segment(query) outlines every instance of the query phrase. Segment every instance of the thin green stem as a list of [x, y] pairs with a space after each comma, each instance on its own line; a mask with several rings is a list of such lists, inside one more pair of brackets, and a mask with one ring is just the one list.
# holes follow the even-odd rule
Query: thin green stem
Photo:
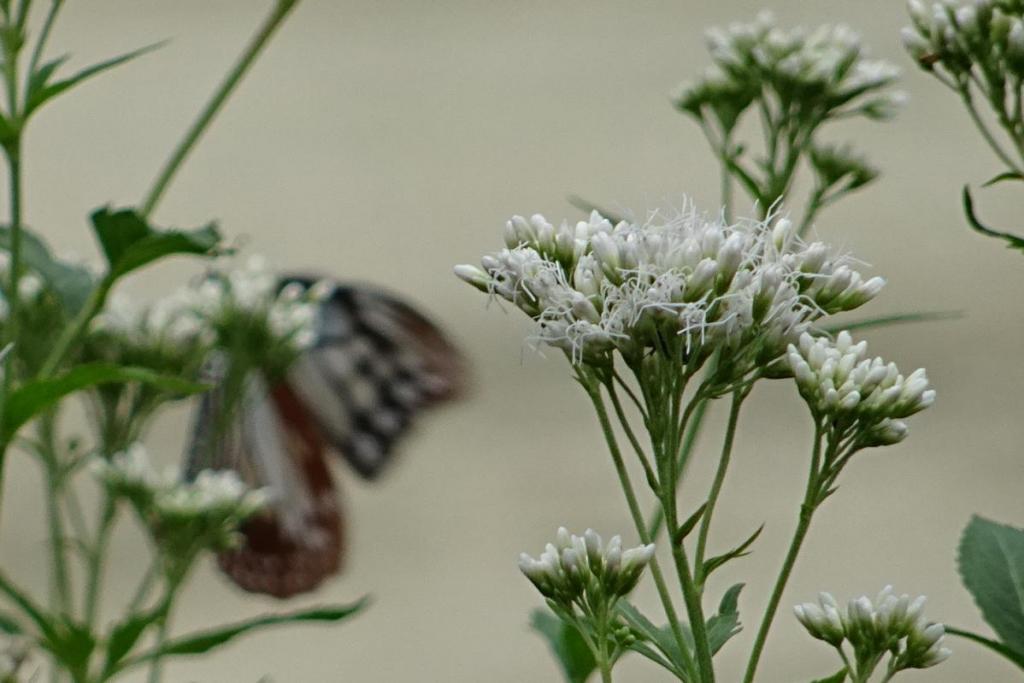
[[294, 7], [298, 4], [298, 0], [276, 0], [274, 7], [267, 18], [241, 55], [238, 61], [224, 79], [165, 164], [141, 204], [141, 212], [144, 217], [152, 214], [176, 173], [196, 144], [274, 33]]
[[675, 540], [678, 529], [678, 525], [674, 490], [668, 490], [663, 493], [662, 505], [665, 509], [666, 526], [672, 549], [672, 554], [683, 594], [694, 642], [700, 679], [704, 683], [714, 683], [715, 678], [711, 652], [706, 629], [700, 590], [693, 577], [683, 543]]
[[799, 512], [798, 522], [759, 627], [744, 676], [743, 683], [752, 683], [773, 621], [786, 586], [811, 523], [812, 517], [819, 500], [819, 475], [823, 434], [821, 427], [816, 425], [812, 460], [804, 499]]
[[112, 283], [109, 278], [104, 278], [91, 293], [86, 303], [73, 320], [62, 331], [43, 364], [36, 379], [45, 379], [53, 376], [59, 366], [69, 351], [80, 339], [87, 329], [89, 324], [102, 308], [109, 293]]
[[[600, 393], [600, 387], [594, 383], [589, 383], [584, 380], [584, 386], [593, 403], [618, 476], [632, 517], [639, 536], [644, 544], [649, 544], [651, 540], [647, 532], [642, 514], [619, 448], [605, 405]], [[659, 563], [656, 558], [652, 558], [650, 565], [652, 575], [669, 624], [688, 670], [696, 671], [687, 645]]]
[[[732, 222], [733, 185], [732, 178], [728, 163], [721, 163], [720, 178], [720, 199], [722, 206], [723, 219], [727, 224]], [[732, 150], [731, 135], [731, 131], [723, 135], [722, 146], [723, 149], [722, 156], [731, 159]]]
[[59, 456], [55, 444], [55, 416], [52, 411], [43, 415], [39, 422], [39, 437], [42, 448], [39, 454], [42, 460], [45, 472], [45, 484], [44, 496], [47, 512], [48, 539], [52, 561], [51, 576], [53, 595], [53, 605], [63, 614], [71, 614], [71, 589], [65, 549], [66, 540], [60, 508], [61, 493], [65, 483]]
[[656, 496], [660, 488], [658, 479], [648, 458], [631, 427], [627, 416], [619, 399], [613, 382], [609, 381], [605, 385], [613, 404], [614, 409], [622, 427], [644, 470], [649, 484]]
[[1023, 172], [1020, 165], [1016, 164], [1003, 150], [986, 125], [974, 105], [973, 100], [966, 84], [961, 84], [958, 89], [962, 100], [973, 122], [986, 142], [999, 159], [1010, 169], [1019, 173]]
[[747, 393], [742, 390], [738, 390], [733, 393], [727, 427], [719, 462], [700, 525], [694, 563], [697, 583], [702, 584], [705, 578], [703, 570], [707, 541], [713, 514], [721, 492], [729, 465], [735, 437], [740, 409]]
[[116, 499], [106, 493], [97, 528], [95, 540], [90, 550], [84, 608], [85, 624], [91, 628], [96, 624], [100, 599], [102, 592], [105, 559], [111, 535], [117, 515], [118, 507]]

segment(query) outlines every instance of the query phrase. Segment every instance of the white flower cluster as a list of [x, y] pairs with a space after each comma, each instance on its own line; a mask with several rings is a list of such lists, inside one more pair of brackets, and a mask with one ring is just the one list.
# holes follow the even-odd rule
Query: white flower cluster
[[588, 529], [582, 537], [571, 534], [563, 527], [558, 530], [555, 543], [548, 545], [537, 560], [525, 553], [520, 554], [519, 565], [522, 572], [544, 596], [567, 608], [585, 596], [591, 600], [596, 598], [612, 601], [629, 593], [637, 584], [643, 571], [654, 555], [655, 546], [651, 544], [623, 550], [621, 538], [615, 535], [605, 544], [595, 531]]
[[843, 106], [845, 113], [858, 112], [874, 118], [889, 117], [902, 102], [904, 95], [897, 93], [878, 94], [880, 90], [893, 83], [899, 74], [898, 69], [887, 62], [867, 59], [858, 35], [845, 25], [823, 26], [810, 32], [801, 29], [785, 30], [777, 26], [771, 13], [761, 13], [753, 23], [734, 23], [725, 28], [712, 28], [707, 33], [707, 41], [714, 64], [699, 82], [682, 86], [676, 101], [680, 109], [699, 115], [699, 110], [705, 106], [713, 107], [725, 129], [731, 128], [739, 112], [759, 96], [763, 88], [770, 88], [782, 100], [783, 108], [815, 109], [818, 115], [824, 117]]
[[251, 489], [243, 483], [236, 472], [228, 470], [202, 470], [193, 481], [181, 481], [171, 469], [160, 472], [155, 469], [144, 446], [137, 443], [107, 460], [96, 458], [92, 466], [95, 474], [112, 493], [129, 499], [159, 541], [168, 544], [178, 551], [199, 546], [226, 547], [232, 543], [238, 524], [264, 508], [269, 502], [267, 489]]
[[[805, 603], [794, 608], [795, 615], [811, 636], [840, 649], [845, 641], [852, 647], [859, 665], [874, 667], [885, 653], [893, 653], [892, 671], [927, 668], [945, 661], [952, 652], [943, 646], [944, 628], [942, 624], [927, 622], [922, 614], [926, 598], [922, 596], [912, 599], [906, 594], [897, 596], [890, 586], [886, 586], [873, 602], [865, 596], [850, 600], [845, 611], [841, 610], [833, 596], [824, 592], [819, 595], [818, 604]], [[856, 680], [867, 680], [871, 671], [861, 672]]]
[[[1006, 79], [1007, 83], [1024, 76], [1024, 4], [1017, 0], [945, 0], [929, 3], [919, 0], [909, 0], [908, 5], [913, 25], [902, 30], [901, 35], [904, 46], [925, 70], [933, 70], [937, 64], [959, 79], [974, 75], [986, 81], [998, 78], [1000, 83], [988, 83], [989, 88], [1003, 86], [1002, 79]], [[1007, 87], [1003, 92], [1010, 93], [1018, 89]]]
[[278, 277], [267, 269], [265, 260], [259, 256], [251, 256], [243, 267], [210, 276], [194, 289], [194, 305], [207, 319], [225, 321], [240, 315], [252, 319], [264, 319], [273, 338], [286, 341], [296, 349], [308, 348], [316, 342], [317, 297], [323, 293], [323, 287], [304, 288], [296, 282], [278, 290]]
[[194, 297], [190, 289], [182, 288], [154, 302], [147, 308], [139, 307], [126, 293], [119, 291], [110, 295], [102, 312], [94, 318], [92, 325], [94, 331], [108, 334], [136, 346], [160, 346], [164, 344], [183, 346], [198, 342], [210, 344], [212, 332], [204, 323], [203, 318], [194, 306]]
[[718, 348], [728, 348], [734, 355], [754, 349], [759, 364], [773, 361], [821, 316], [857, 308], [873, 298], [885, 284], [883, 278], [864, 279], [847, 257], [831, 255], [824, 243], [803, 243], [788, 220], [766, 221], [742, 220], [733, 225], [700, 213], [691, 204], [670, 215], [654, 212], [644, 224], [624, 221], [614, 225], [595, 211], [588, 220], [556, 227], [542, 216], [514, 217], [506, 225], [504, 250], [481, 259], [482, 268], [463, 264], [455, 268], [456, 275], [479, 289], [514, 303], [537, 322], [536, 339], [571, 353], [574, 361], [598, 362], [614, 349], [631, 359], [664, 346], [667, 340], [683, 338], [687, 354], [705, 358]]
[[834, 342], [824, 337], [815, 338], [805, 332], [797, 345], [789, 345], [787, 359], [801, 394], [816, 415], [826, 415], [858, 425], [868, 445], [883, 445], [895, 443], [905, 438], [908, 429], [902, 420], [932, 405], [935, 399], [935, 391], [931, 389], [924, 369], [919, 369], [904, 378], [894, 363], [887, 363], [880, 358], [867, 359], [867, 342], [854, 343], [849, 333], [845, 331], [838, 334]]
[[253, 323], [264, 331], [257, 343], [267, 346], [283, 344], [296, 351], [308, 348], [316, 342], [317, 297], [323, 295], [323, 286], [307, 289], [297, 283], [278, 289], [278, 279], [266, 266], [264, 259], [254, 255], [241, 268], [214, 272], [193, 285], [182, 287], [144, 308], [134, 305], [126, 295], [116, 291], [108, 300], [106, 307], [94, 321], [92, 330], [110, 335], [136, 348], [170, 349], [185, 350], [197, 346], [207, 348], [237, 328], [243, 328], [242, 335], [251, 335]]

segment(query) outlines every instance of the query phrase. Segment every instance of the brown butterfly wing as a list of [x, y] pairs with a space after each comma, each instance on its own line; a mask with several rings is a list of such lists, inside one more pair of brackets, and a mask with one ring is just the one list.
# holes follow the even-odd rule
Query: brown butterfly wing
[[207, 394], [199, 407], [188, 474], [192, 476], [201, 469], [234, 469], [250, 487], [270, 489], [271, 505], [241, 526], [242, 541], [238, 548], [219, 554], [219, 566], [242, 589], [284, 598], [312, 590], [340, 569], [343, 544], [343, 527], [336, 490], [325, 458], [323, 441], [288, 387], [282, 384], [269, 389], [260, 376], [248, 378], [240, 410], [226, 422], [222, 421], [223, 397], [220, 387]]

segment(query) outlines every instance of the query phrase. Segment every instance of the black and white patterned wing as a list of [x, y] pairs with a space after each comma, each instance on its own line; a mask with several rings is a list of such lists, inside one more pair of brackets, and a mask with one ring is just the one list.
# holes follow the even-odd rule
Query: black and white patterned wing
[[[382, 471], [400, 437], [408, 431], [420, 409], [457, 396], [464, 386], [465, 370], [461, 354], [434, 324], [406, 303], [372, 286], [337, 284], [321, 306], [318, 343], [295, 362], [287, 377], [288, 385], [319, 426], [326, 441], [364, 477], [373, 479]], [[301, 278], [289, 279], [309, 285], [311, 281]]]

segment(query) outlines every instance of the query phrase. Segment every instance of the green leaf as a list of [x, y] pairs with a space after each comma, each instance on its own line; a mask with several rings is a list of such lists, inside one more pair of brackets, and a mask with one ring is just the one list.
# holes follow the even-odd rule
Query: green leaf
[[707, 502], [705, 502], [680, 526], [673, 539], [674, 543], [678, 544], [683, 542], [696, 526], [702, 518], [707, 506]]
[[48, 640], [53, 639], [55, 632], [52, 617], [40, 606], [35, 603], [23, 590], [16, 586], [2, 573], [0, 573], [0, 592], [7, 596], [11, 603], [16, 607], [38, 628], [41, 635]]
[[66, 618], [62, 618], [58, 623], [55, 630], [55, 635], [48, 638], [49, 642], [44, 645], [62, 664], [72, 671], [80, 672], [85, 670], [96, 644], [95, 640], [90, 631], [85, 625], [74, 622]]
[[1024, 670], [1024, 653], [1013, 649], [1005, 644], [985, 637], [978, 634], [946, 625], [945, 629], [946, 633], [964, 638], [980, 644], [1008, 659], [1021, 669]]
[[[697, 673], [687, 668], [687, 660], [681, 651], [670, 626], [659, 627], [654, 624], [635, 607], [626, 600], [621, 600], [618, 605], [617, 609], [620, 616], [630, 628], [638, 639], [637, 644], [645, 641], [656, 648], [664, 657], [664, 661], [659, 658], [652, 657], [644, 648], [635, 647], [636, 643], [629, 647], [635, 651], [668, 669], [684, 680], [694, 680]], [[692, 633], [684, 625], [683, 630], [684, 644], [687, 648], [691, 661], [694, 648]]]
[[928, 312], [893, 314], [846, 322], [839, 322], [820, 327], [823, 332], [834, 334], [844, 330], [850, 331], [876, 328], [908, 323], [929, 322], [962, 318], [963, 314], [958, 311], [933, 311]]
[[117, 666], [136, 644], [146, 629], [156, 621], [162, 614], [161, 610], [153, 610], [133, 615], [113, 627], [107, 640], [106, 655], [104, 666], [104, 674], [110, 674], [117, 670]]
[[738, 607], [739, 596], [745, 584], [737, 583], [728, 589], [721, 600], [717, 614], [708, 619], [706, 629], [708, 639], [712, 654], [716, 654], [724, 645], [727, 641], [740, 632], [741, 628], [739, 620]]
[[561, 667], [567, 683], [584, 683], [597, 668], [593, 654], [576, 627], [565, 622], [546, 609], [537, 609], [532, 612], [530, 622], [531, 628], [538, 633], [546, 640], [551, 651]]
[[316, 608], [289, 613], [268, 615], [250, 619], [171, 640], [160, 646], [124, 662], [120, 669], [131, 667], [159, 657], [172, 656], [186, 656], [203, 654], [221, 646], [244, 634], [271, 626], [304, 622], [338, 622], [361, 612], [368, 604], [369, 600], [365, 597], [349, 605]]
[[963, 533], [959, 547], [958, 558], [959, 570], [964, 584], [980, 609], [985, 620], [993, 629], [1003, 643], [1016, 652], [1024, 652], [1024, 530], [974, 516]]
[[175, 376], [163, 375], [141, 367], [123, 367], [108, 363], [97, 362], [76, 366], [63, 375], [49, 379], [34, 381], [20, 387], [11, 393], [6, 404], [0, 429], [0, 438], [7, 441], [27, 422], [41, 412], [52, 406], [69, 394], [100, 384], [116, 382], [142, 382], [174, 394], [189, 394], [200, 393], [208, 389], [207, 385], [189, 381]]
[[832, 675], [825, 678], [815, 680], [811, 683], [843, 683], [847, 677], [847, 669], [844, 667], [843, 669]]
[[177, 254], [214, 255], [222, 237], [214, 223], [194, 230], [181, 230], [177, 229], [159, 230], [153, 228], [133, 209], [112, 210], [105, 207], [94, 211], [91, 218], [97, 238], [108, 262], [110, 279], [115, 279], [141, 267], [164, 257]]
[[1005, 181], [1013, 180], [1024, 181], [1024, 175], [1015, 171], [1008, 171], [997, 175], [983, 184], [982, 187], [989, 187]]
[[[95, 284], [92, 276], [86, 268], [80, 265], [67, 263], [56, 259], [43, 239], [30, 230], [21, 228], [21, 258], [25, 266], [38, 273], [46, 282], [60, 300], [65, 312], [70, 316], [74, 316], [82, 307]], [[9, 250], [11, 236], [9, 227], [0, 227], [0, 248]]]
[[700, 575], [704, 581], [713, 571], [722, 566], [731, 560], [748, 555], [747, 549], [753, 544], [765, 528], [763, 523], [754, 533], [738, 546], [727, 552], [709, 559], [703, 563]]
[[60, 65], [65, 61], [67, 57], [62, 57], [45, 64], [30, 76], [24, 114], [26, 118], [48, 101], [91, 77], [141, 56], [162, 46], [165, 43], [157, 43], [118, 56], [83, 69], [68, 78], [49, 84], [49, 79]]
[[1011, 233], [995, 230], [984, 225], [976, 216], [974, 210], [974, 204], [970, 193], [969, 186], [964, 185], [962, 195], [963, 207], [966, 218], [973, 229], [987, 236], [993, 237], [1004, 240], [1008, 243], [1008, 248], [1021, 250], [1024, 251], [1024, 238], [1018, 236]]

